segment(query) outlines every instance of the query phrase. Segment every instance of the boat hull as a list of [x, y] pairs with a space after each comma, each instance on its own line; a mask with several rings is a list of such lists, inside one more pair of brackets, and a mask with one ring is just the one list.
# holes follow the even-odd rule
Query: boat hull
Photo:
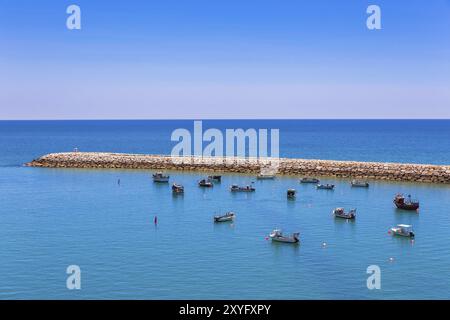
[[276, 176], [257, 176], [257, 180], [273, 180], [275, 177]]
[[273, 242], [288, 243], [293, 243], [291, 244], [299, 243], [299, 239], [294, 238], [282, 237], [271, 237], [271, 239]]
[[406, 233], [400, 232], [397, 230], [391, 229], [391, 232], [393, 236], [396, 236], [410, 238], [414, 238], [415, 236], [414, 232], [410, 232]]
[[419, 205], [417, 204], [397, 204], [397, 203], [395, 204], [398, 209], [410, 211], [414, 211], [418, 209], [419, 207]]
[[233, 212], [232, 214], [228, 214], [220, 216], [214, 216], [214, 222], [229, 222], [234, 220], [235, 216], [235, 215]]
[[334, 185], [330, 186], [325, 186], [319, 185], [318, 184], [317, 189], [322, 190], [334, 190]]
[[316, 184], [320, 182], [320, 180], [316, 179], [307, 179], [303, 180], [304, 179], [300, 180], [300, 183], [311, 184]]
[[233, 192], [253, 192], [256, 190], [253, 188], [230, 188], [230, 191]]
[[343, 215], [335, 214], [335, 217], [338, 218], [350, 220], [352, 220], [356, 218], [356, 216], [352, 215]]
[[215, 217], [214, 220], [216, 222], [228, 222], [233, 221], [234, 217]]
[[369, 186], [369, 184], [351, 184], [352, 187], [361, 188], [368, 188]]

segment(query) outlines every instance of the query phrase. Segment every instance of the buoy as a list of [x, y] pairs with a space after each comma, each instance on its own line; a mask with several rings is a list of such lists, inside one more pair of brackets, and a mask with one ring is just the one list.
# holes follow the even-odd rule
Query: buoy
[[324, 241], [322, 244], [323, 247], [326, 247], [327, 245], [326, 241], [325, 243]]
[[393, 262], [395, 259], [392, 257], [390, 257], [389, 260], [391, 262]]
[[156, 225], [158, 221], [157, 216], [155, 216], [154, 221], [155, 226]]

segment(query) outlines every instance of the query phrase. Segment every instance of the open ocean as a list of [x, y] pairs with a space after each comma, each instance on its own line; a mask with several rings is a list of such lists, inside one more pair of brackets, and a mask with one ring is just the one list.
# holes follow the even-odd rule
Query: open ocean
[[[450, 299], [450, 185], [441, 185], [370, 181], [370, 189], [351, 188], [346, 179], [322, 179], [337, 185], [334, 191], [318, 190], [312, 185], [300, 185], [298, 177], [278, 177], [274, 180], [256, 181], [254, 176], [223, 174], [222, 182], [207, 190], [196, 187], [202, 173], [170, 172], [172, 181], [185, 185], [185, 196], [173, 197], [169, 184], [157, 185], [152, 182], [150, 172], [141, 170], [96, 170], [29, 168], [21, 165], [45, 153], [71, 151], [76, 147], [81, 151], [169, 154], [175, 143], [169, 140], [172, 130], [179, 128], [193, 129], [193, 121], [168, 121], [0, 121], [0, 299], [300, 299]], [[280, 157], [441, 164], [450, 164], [450, 120], [445, 120], [210, 120], [202, 122], [204, 128], [280, 129]], [[277, 226], [287, 232], [300, 231], [301, 244], [297, 246], [270, 243], [266, 236]], [[420, 213], [398, 211], [391, 201], [397, 192], [411, 194], [421, 201]], [[399, 223], [413, 224], [416, 234], [416, 241], [389, 236], [388, 228]], [[381, 290], [368, 290], [366, 284], [368, 265], [378, 265], [381, 269]], [[81, 267], [81, 290], [68, 290], [66, 268], [74, 264]], [[339, 206], [358, 209], [355, 222], [334, 220], [331, 210]], [[255, 180], [256, 193], [250, 194], [231, 194], [228, 187], [233, 183], [245, 184]], [[212, 215], [231, 210], [238, 214], [234, 224], [213, 224]], [[295, 188], [298, 192], [296, 201], [286, 201], [287, 188]], [[156, 227], [152, 221], [156, 215], [159, 221]]]

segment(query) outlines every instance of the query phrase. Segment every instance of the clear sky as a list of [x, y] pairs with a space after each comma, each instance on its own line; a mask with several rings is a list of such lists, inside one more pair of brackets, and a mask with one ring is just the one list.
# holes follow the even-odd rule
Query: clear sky
[[[0, 0], [0, 119], [97, 119], [214, 118], [450, 118], [450, 0], [344, 0], [179, 0], [115, 1], [93, 0]], [[67, 30], [66, 25], [66, 7], [75, 3], [81, 7], [81, 30]], [[366, 26], [366, 9], [371, 3], [381, 6], [381, 30], [368, 30]]]

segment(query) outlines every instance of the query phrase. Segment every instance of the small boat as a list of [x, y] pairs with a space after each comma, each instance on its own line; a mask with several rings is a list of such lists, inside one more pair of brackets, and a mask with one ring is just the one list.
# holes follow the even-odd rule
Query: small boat
[[208, 180], [212, 181], [213, 182], [221, 182], [221, 176], [219, 175], [210, 175], [209, 177], [208, 175]]
[[394, 235], [413, 238], [415, 235], [412, 229], [412, 227], [411, 225], [399, 224], [395, 227], [390, 228], [389, 233], [391, 233]]
[[276, 229], [272, 231], [269, 236], [270, 237], [272, 241], [288, 243], [298, 243], [299, 241], [299, 233], [294, 233], [291, 235], [287, 236], [283, 235], [282, 231], [280, 229]]
[[249, 185], [242, 187], [235, 184], [234, 184], [230, 187], [230, 191], [235, 192], [254, 192], [255, 190], [255, 188], [253, 186]]
[[174, 183], [172, 186], [172, 192], [175, 194], [180, 194], [184, 193], [184, 187], [181, 185]]
[[159, 172], [156, 173], [152, 175], [154, 183], [155, 182], [161, 183], [165, 183], [169, 182], [169, 175], [164, 175], [163, 173]]
[[419, 201], [415, 200], [411, 200], [411, 195], [408, 195], [408, 197], [406, 200], [405, 197], [401, 194], [397, 194], [394, 199], [393, 201], [396, 206], [398, 209], [409, 210], [417, 210], [419, 207]]
[[224, 215], [218, 216], [214, 216], [214, 222], [224, 222], [233, 221], [235, 217], [235, 213], [233, 212], [228, 212]]
[[316, 178], [305, 177], [300, 180], [300, 183], [312, 183], [317, 184], [321, 181], [320, 180]]
[[352, 180], [351, 182], [351, 186], [354, 187], [358, 187], [367, 188], [369, 187], [369, 183], [367, 182], [355, 180]]
[[213, 187], [213, 182], [212, 184], [211, 180], [207, 179], [203, 179], [199, 181], [198, 184], [201, 187]]
[[334, 189], [334, 185], [332, 184], [318, 184], [316, 188], [319, 189], [332, 190]]
[[348, 212], [344, 212], [346, 211], [342, 208], [337, 208], [333, 210], [333, 212], [334, 216], [338, 218], [351, 219], [355, 219], [356, 217], [356, 209], [352, 209]]
[[259, 180], [265, 180], [274, 179], [275, 177], [275, 175], [271, 174], [259, 173], [261, 174], [258, 174], [256, 178]]
[[290, 199], [295, 199], [296, 195], [296, 190], [294, 189], [288, 189], [287, 192], [287, 198]]

